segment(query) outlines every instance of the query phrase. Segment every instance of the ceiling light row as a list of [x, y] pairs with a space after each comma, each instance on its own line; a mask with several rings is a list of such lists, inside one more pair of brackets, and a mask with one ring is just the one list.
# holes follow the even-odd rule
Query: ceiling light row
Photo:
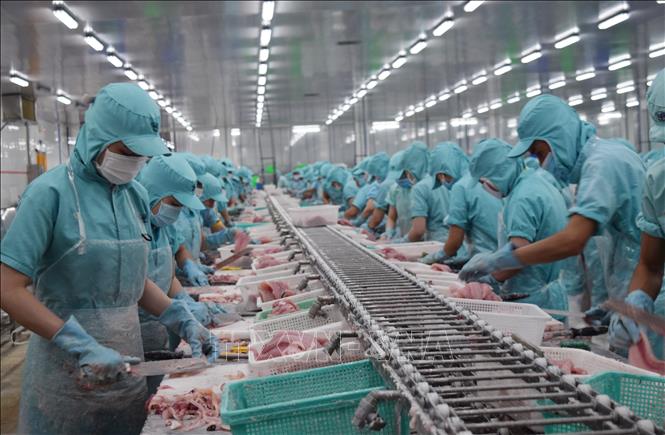
[[[145, 77], [134, 69], [131, 64], [122, 59], [112, 46], [104, 42], [95, 32], [90, 26], [86, 25], [83, 30], [83, 36], [86, 43], [96, 52], [103, 52], [108, 62], [116, 68], [122, 69], [125, 76], [132, 81], [136, 81], [139, 87], [148, 92], [151, 98], [156, 101], [161, 108], [167, 113], [174, 117], [179, 123], [189, 131], [192, 130], [191, 123], [184, 118], [181, 113], [150, 84]], [[71, 30], [75, 30], [79, 28], [80, 24], [80, 20], [63, 1], [54, 0], [52, 3], [52, 12], [65, 26]], [[65, 104], [70, 104], [64, 102], [70, 98], [63, 94], [61, 99], [59, 95], [57, 100]]]
[[[18, 86], [23, 87], [28, 87], [31, 82], [28, 77], [24, 74], [15, 70], [10, 70], [9, 79], [10, 81]], [[62, 104], [66, 105], [70, 105], [74, 100], [70, 97], [68, 93], [58, 88], [55, 94], [56, 100]]]
[[276, 5], [276, 1], [261, 1], [261, 15], [262, 23], [259, 35], [258, 69], [257, 86], [256, 113], [256, 120], [255, 125], [257, 128], [261, 127], [264, 107], [267, 82], [268, 64], [270, 53], [270, 42], [272, 38], [272, 31], [271, 22], [274, 17]]

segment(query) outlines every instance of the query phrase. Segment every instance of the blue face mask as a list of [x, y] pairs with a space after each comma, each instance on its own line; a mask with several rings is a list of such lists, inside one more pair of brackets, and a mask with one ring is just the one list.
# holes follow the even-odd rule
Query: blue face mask
[[164, 227], [173, 224], [177, 219], [180, 213], [182, 207], [174, 206], [162, 202], [156, 215], [151, 213], [151, 222], [154, 226], [159, 227]]
[[412, 188], [413, 184], [408, 178], [402, 178], [398, 180], [397, 179], [397, 184], [401, 187], [407, 189], [408, 189]]

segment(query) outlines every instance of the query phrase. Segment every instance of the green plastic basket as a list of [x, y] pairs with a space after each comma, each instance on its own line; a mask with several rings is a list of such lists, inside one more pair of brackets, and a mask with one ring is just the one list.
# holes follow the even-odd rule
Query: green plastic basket
[[[221, 416], [224, 423], [230, 426], [234, 435], [253, 434], [292, 435], [310, 433], [321, 435], [356, 434], [368, 432], [359, 430], [352, 425], [351, 421], [359, 402], [371, 391], [391, 388], [374, 368], [368, 359], [355, 362], [279, 375], [234, 382], [225, 386], [221, 409]], [[387, 424], [381, 431], [372, 433], [393, 434], [409, 434], [407, 409], [395, 402], [384, 401], [379, 404], [378, 411]]]
[[[611, 371], [597, 374], [588, 378], [583, 382], [592, 386], [594, 390], [600, 394], [605, 394], [618, 403], [631, 409], [639, 418], [652, 420], [659, 427], [665, 426], [665, 377], [631, 374]], [[588, 426], [580, 424], [547, 425], [545, 433], [559, 433], [576, 432], [588, 430]], [[547, 417], [557, 417], [551, 413], [543, 413]]]
[[[267, 320], [272, 312], [272, 309], [266, 309], [256, 314], [255, 321], [260, 321]], [[316, 299], [305, 300], [295, 304], [301, 309], [299, 310], [308, 310], [314, 303]], [[288, 313], [286, 314], [278, 315], [271, 317], [274, 318], [279, 317], [283, 315], [292, 314], [295, 313]]]

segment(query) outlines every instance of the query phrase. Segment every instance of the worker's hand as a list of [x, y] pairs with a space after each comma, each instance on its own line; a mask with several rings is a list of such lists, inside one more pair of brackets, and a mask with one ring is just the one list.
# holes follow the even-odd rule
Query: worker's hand
[[206, 286], [210, 285], [207, 277], [205, 273], [200, 270], [197, 264], [190, 259], [187, 259], [184, 264], [183, 269], [185, 273], [188, 280], [194, 286]]
[[200, 323], [194, 317], [183, 300], [172, 300], [171, 305], [162, 313], [158, 320], [170, 330], [188, 343], [192, 350], [192, 357], [197, 358], [206, 355], [209, 362], [213, 362], [217, 359], [219, 351], [218, 347], [217, 338]]
[[215, 270], [212, 267], [204, 265], [200, 263], [198, 263], [197, 266], [198, 267], [200, 271], [207, 275], [212, 274], [214, 274]]
[[429, 265], [436, 263], [443, 264], [444, 260], [446, 260], [448, 257], [443, 250], [426, 255], [418, 260], [421, 263]]
[[462, 269], [459, 274], [459, 278], [466, 282], [476, 281], [481, 277], [488, 275], [495, 271], [499, 270], [516, 269], [525, 266], [514, 256], [514, 248], [512, 243], [508, 243], [494, 253], [483, 253], [475, 255]]
[[211, 234], [206, 237], [206, 245], [210, 248], [214, 249], [220, 246], [225, 244], [229, 244], [233, 243], [235, 239], [235, 235], [238, 230], [234, 228], [228, 228]]
[[611, 320], [612, 312], [598, 306], [595, 306], [585, 311], [584, 316], [585, 314], [584, 320], [589, 324], [593, 325], [608, 326]]
[[396, 229], [394, 228], [386, 228], [385, 232], [383, 234], [380, 238], [380, 240], [388, 241], [394, 238], [396, 234]]
[[395, 244], [410, 243], [410, 241], [408, 235], [409, 234], [400, 237], [394, 238], [391, 241], [391, 243]]
[[80, 369], [80, 381], [83, 387], [93, 389], [95, 385], [108, 384], [121, 380], [127, 373], [125, 363], [140, 363], [140, 358], [136, 357], [124, 356], [114, 350], [99, 343], [83, 329], [74, 316], [70, 316], [61, 329], [52, 337], [51, 342], [59, 348], [76, 358]]
[[[637, 343], [640, 339], [640, 328], [634, 320], [616, 313], [612, 313], [608, 331], [610, 345], [616, 349], [623, 350], [627, 350], [632, 344]], [[654, 310], [654, 300], [640, 288], [629, 293], [625, 300], [625, 302], [645, 311], [652, 313]]]

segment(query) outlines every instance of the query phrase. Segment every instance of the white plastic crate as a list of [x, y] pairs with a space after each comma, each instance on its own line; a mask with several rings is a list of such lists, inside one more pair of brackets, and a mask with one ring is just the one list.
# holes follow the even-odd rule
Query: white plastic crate
[[235, 285], [240, 288], [245, 292], [254, 293], [259, 294], [258, 286], [263, 282], [281, 281], [286, 283], [293, 291], [302, 281], [309, 276], [306, 274], [300, 274], [292, 275], [286, 274], [282, 277], [278, 278], [272, 278], [268, 279], [264, 276], [244, 277], [242, 284], [239, 282]]
[[253, 324], [250, 328], [250, 335], [252, 342], [260, 342], [268, 340], [278, 331], [283, 330], [305, 331], [335, 324], [338, 330], [346, 326], [344, 318], [339, 309], [333, 305], [322, 307], [322, 311], [326, 313], [326, 316], [317, 316], [312, 319], [309, 315], [308, 311], [299, 312]]
[[[249, 347], [248, 367], [251, 375], [257, 377], [290, 372], [354, 361], [365, 358], [364, 352], [361, 345], [357, 340], [344, 338], [339, 349], [331, 356], [324, 347], [291, 355], [283, 356], [260, 361], [255, 360], [255, 353], [259, 353], [268, 340], [261, 342], [252, 342]], [[328, 340], [332, 339], [337, 331], [350, 329], [342, 322], [307, 331], [317, 337], [324, 337]]]
[[278, 265], [265, 268], [261, 269], [256, 269], [252, 268], [253, 272], [256, 276], [263, 276], [283, 271], [289, 271], [289, 273], [293, 273], [299, 265], [299, 261], [294, 261], [285, 263]]
[[537, 345], [541, 344], [546, 323], [552, 319], [551, 317], [536, 305], [523, 303], [501, 302], [467, 299], [453, 298], [449, 298], [449, 301], [453, 302], [457, 305], [472, 311], [484, 320], [494, 327], [507, 334], [515, 334], [532, 344]]
[[416, 260], [420, 258], [425, 254], [429, 254], [441, 251], [443, 247], [443, 243], [434, 241], [429, 241], [425, 242], [406, 243], [390, 244], [375, 244], [375, 250], [379, 250], [385, 248], [391, 248], [404, 255], [408, 258]]
[[574, 376], [580, 378], [591, 376], [601, 372], [612, 371], [643, 375], [656, 375], [655, 373], [609, 358], [581, 349], [571, 348], [545, 347], [540, 347], [547, 359], [562, 360], [567, 359], [571, 361], [575, 367], [586, 370], [587, 374]]
[[[294, 251], [295, 250], [291, 250], [273, 254], [267, 254], [276, 259], [282, 261], [286, 261], [290, 258]], [[258, 273], [264, 272], [269, 268], [257, 269], [258, 257], [252, 260], [251, 266], [252, 270]], [[298, 259], [302, 258], [302, 254], [298, 254], [291, 262], [297, 261]], [[271, 266], [272, 267], [276, 267], [281, 265]], [[275, 271], [274, 269], [270, 272]]]
[[[280, 300], [284, 301], [288, 300], [296, 304], [300, 302], [305, 301], [311, 299], [315, 299], [323, 295], [328, 295], [328, 292], [323, 288], [310, 291], [306, 291], [295, 295], [280, 299]], [[272, 301], [261, 302], [257, 307], [263, 310], [271, 309], [274, 302], [277, 302], [274, 300]]]
[[337, 222], [339, 206], [331, 205], [321, 205], [319, 206], [302, 207], [292, 208], [288, 208], [288, 212], [294, 225], [300, 227], [307, 227], [328, 225], [332, 225]]
[[[279, 242], [270, 242], [272, 243], [257, 245], [249, 245], [248, 247], [252, 248], [253, 255], [262, 255], [261, 253], [269, 248], [273, 247], [280, 247]], [[233, 243], [229, 245], [225, 245], [221, 247], [217, 248], [217, 250], [220, 254], [222, 258], [229, 257], [235, 253], [235, 247]]]

